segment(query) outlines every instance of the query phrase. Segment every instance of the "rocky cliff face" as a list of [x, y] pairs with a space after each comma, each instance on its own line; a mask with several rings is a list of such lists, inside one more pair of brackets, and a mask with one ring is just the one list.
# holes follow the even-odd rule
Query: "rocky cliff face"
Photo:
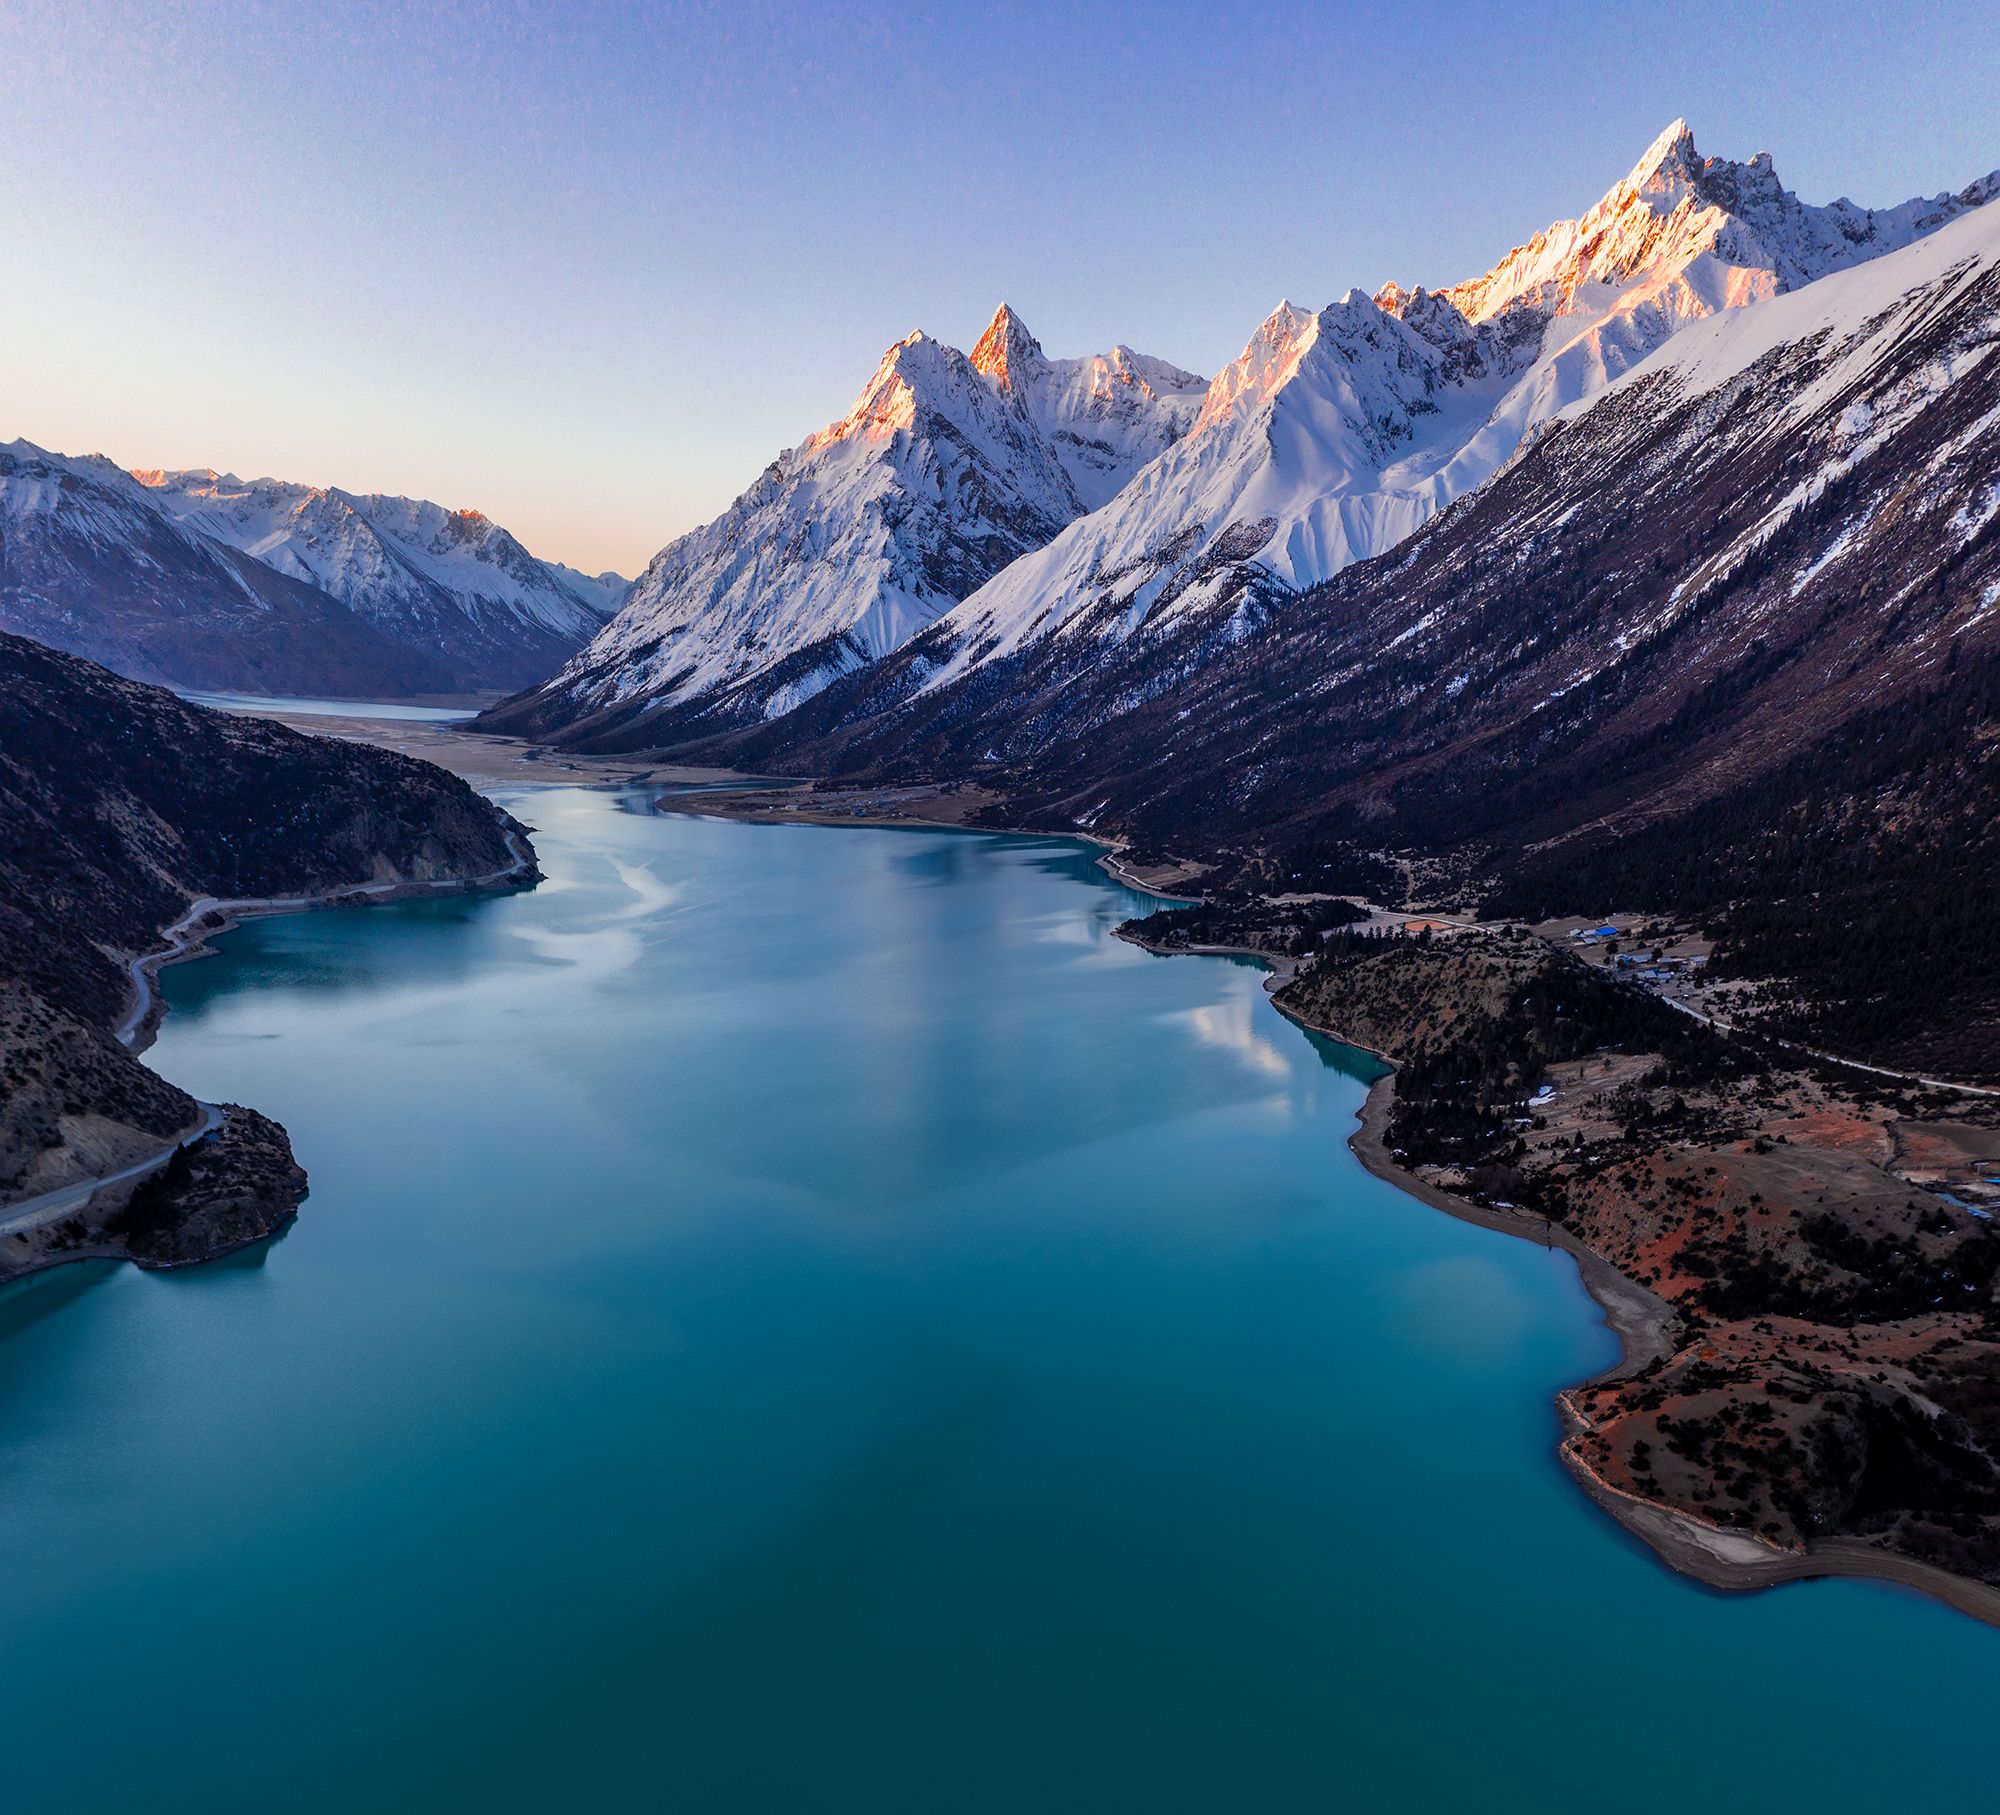
[[104, 1186], [76, 1211], [0, 1239], [0, 1279], [81, 1259], [130, 1259], [144, 1269], [161, 1269], [196, 1264], [242, 1249], [273, 1234], [292, 1218], [306, 1191], [307, 1175], [294, 1157], [284, 1128], [249, 1107], [220, 1105], [226, 1119], [219, 1129], [177, 1148], [165, 1166], [138, 1180]]
[[[199, 899], [289, 898], [384, 884], [533, 878], [525, 837], [511, 821], [447, 772], [389, 752], [293, 733], [274, 723], [211, 712], [24, 639], [0, 635], [0, 1210], [123, 1169], [201, 1125], [199, 1105], [137, 1061], [112, 1034], [135, 996], [130, 961], [162, 948], [161, 932]], [[192, 1216], [199, 1205], [214, 1240], [236, 1242], [260, 1219], [267, 1228], [293, 1174], [282, 1131], [248, 1114], [233, 1119], [172, 1182]], [[0, 1241], [0, 1268], [125, 1238], [104, 1220], [122, 1209], [127, 1185], [54, 1234]], [[191, 1258], [173, 1220], [156, 1192], [143, 1232], [157, 1258]]]

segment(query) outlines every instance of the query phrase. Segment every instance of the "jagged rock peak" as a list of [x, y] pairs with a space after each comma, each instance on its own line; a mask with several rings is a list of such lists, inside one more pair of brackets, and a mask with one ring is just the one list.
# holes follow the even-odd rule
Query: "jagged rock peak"
[[1586, 285], [1625, 286], [1649, 270], [1666, 283], [1712, 255], [1717, 281], [1733, 281], [1732, 305], [1783, 292], [1910, 243], [1991, 197], [2000, 182], [1982, 177], [1957, 194], [1914, 199], [1890, 208], [1864, 209], [1843, 198], [1825, 206], [1805, 204], [1783, 186], [1766, 151], [1743, 163], [1700, 155], [1686, 121], [1676, 120], [1654, 140], [1629, 174], [1578, 220], [1557, 222], [1511, 252], [1485, 275], [1439, 292], [1474, 326], [1524, 307], [1555, 315], [1594, 311], [1600, 298], [1579, 295]]
[[972, 366], [989, 378], [1002, 392], [1011, 390], [1018, 379], [1024, 379], [1048, 364], [1039, 343], [1011, 307], [1003, 300], [970, 355]]
[[[1676, 119], [1654, 140], [1625, 179], [1625, 186], [1638, 195], [1667, 197], [1668, 210], [1700, 179], [1706, 164], [1721, 161], [1701, 159], [1692, 132], [1685, 119]], [[1769, 153], [1761, 153], [1760, 157], [1768, 167]]]

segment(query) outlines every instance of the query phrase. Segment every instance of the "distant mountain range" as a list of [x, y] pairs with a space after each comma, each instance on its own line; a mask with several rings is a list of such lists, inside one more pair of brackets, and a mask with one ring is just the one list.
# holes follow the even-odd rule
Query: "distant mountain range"
[[663, 747], [781, 717], [832, 684], [906, 651], [897, 673], [936, 694], [1051, 639], [1106, 655], [1135, 633], [1240, 604], [1262, 611], [1404, 541], [1451, 502], [1485, 483], [1564, 410], [1604, 389], [1691, 325], [1911, 246], [2000, 193], [2000, 172], [1958, 192], [1883, 210], [1803, 204], [1781, 186], [1767, 154], [1742, 164], [1701, 156], [1685, 123], [1675, 122], [1592, 211], [1544, 231], [1481, 277], [1443, 291], [1354, 292], [1316, 314], [1283, 303], [1210, 384], [1122, 349], [1096, 360], [1051, 362], [1004, 306], [969, 359], [918, 334], [893, 348], [848, 417], [781, 458], [724, 517], [662, 550], [607, 629], [543, 688], [493, 714], [491, 725], [595, 749]]
[[249, 482], [209, 471], [128, 473], [101, 456], [66, 458], [22, 440], [0, 448], [0, 626], [146, 680], [197, 688], [353, 697], [514, 689], [546, 676], [601, 628], [622, 601], [628, 585], [617, 575], [586, 576], [533, 558], [511, 535], [479, 514], [400, 497], [364, 496], [267, 479]]

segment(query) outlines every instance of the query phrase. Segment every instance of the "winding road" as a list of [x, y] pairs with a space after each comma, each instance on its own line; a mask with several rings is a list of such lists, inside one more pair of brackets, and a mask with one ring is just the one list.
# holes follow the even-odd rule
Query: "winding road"
[[22, 1233], [56, 1221], [86, 1206], [99, 1187], [148, 1174], [163, 1167], [180, 1148], [199, 1140], [226, 1124], [226, 1114], [220, 1107], [202, 1103], [203, 1120], [155, 1154], [121, 1170], [87, 1179], [46, 1192], [9, 1207], [0, 1219], [0, 1238]]
[[531, 869], [534, 858], [511, 829], [504, 835], [515, 862], [489, 875], [471, 879], [448, 878], [426, 883], [398, 881], [350, 885], [317, 894], [286, 898], [249, 898], [232, 900], [204, 897], [194, 902], [180, 920], [161, 930], [168, 947], [133, 960], [129, 967], [135, 988], [136, 1002], [114, 1032], [119, 1042], [132, 1047], [155, 1004], [154, 982], [158, 969], [201, 942], [202, 935], [195, 932], [196, 923], [212, 913], [234, 918], [304, 911], [361, 896], [372, 897], [436, 890], [461, 891], [496, 886]]
[[[2000, 1096], [2000, 1090], [1927, 1078], [1868, 1064], [1765, 1035], [1778, 1047], [1845, 1068], [1884, 1077], [1920, 1087], [1980, 1096]], [[1696, 1020], [1726, 1033], [1746, 1033], [1756, 1038], [1754, 1032], [1700, 1011], [1681, 1001], [1662, 995], [1657, 999]]]

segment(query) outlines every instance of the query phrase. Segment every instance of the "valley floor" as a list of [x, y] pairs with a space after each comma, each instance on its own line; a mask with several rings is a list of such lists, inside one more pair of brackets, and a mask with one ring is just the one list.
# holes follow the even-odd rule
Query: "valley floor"
[[452, 722], [350, 717], [270, 711], [257, 713], [299, 732], [391, 750], [435, 764], [480, 789], [625, 784], [649, 781], [673, 784], [720, 784], [733, 779], [733, 771], [682, 767], [623, 757], [573, 757], [521, 739], [468, 733]]

